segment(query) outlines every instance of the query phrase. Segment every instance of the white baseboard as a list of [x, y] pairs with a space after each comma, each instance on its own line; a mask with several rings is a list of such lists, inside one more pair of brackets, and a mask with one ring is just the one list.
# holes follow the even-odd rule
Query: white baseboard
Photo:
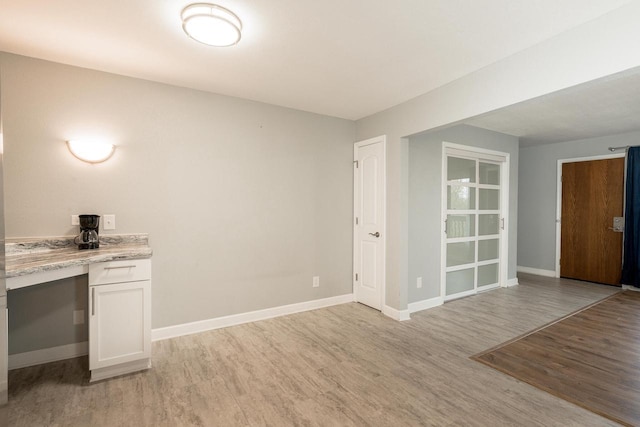
[[548, 277], [556, 277], [556, 272], [553, 270], [547, 270], [528, 267], [522, 266], [517, 266], [517, 271], [520, 272], [524, 273], [531, 274]]
[[410, 320], [410, 314], [409, 310], [398, 310], [389, 306], [384, 305], [382, 311], [383, 314], [395, 320], [399, 321], [403, 321]]
[[156, 341], [173, 338], [236, 325], [297, 313], [352, 302], [354, 301], [354, 294], [347, 294], [338, 296], [298, 303], [249, 312], [215, 318], [172, 326], [154, 329], [152, 331], [152, 341]]
[[[516, 278], [508, 279], [507, 282], [506, 287], [511, 287], [519, 285], [519, 282], [517, 276]], [[554, 273], [555, 275], [555, 272]]]
[[439, 306], [445, 303], [443, 297], [435, 297], [428, 299], [419, 301], [408, 304], [408, 309], [409, 313], [412, 313], [432, 308]]
[[88, 342], [83, 342], [71, 344], [38, 350], [27, 352], [8, 355], [8, 369], [10, 370], [52, 362], [86, 355], [88, 354]]

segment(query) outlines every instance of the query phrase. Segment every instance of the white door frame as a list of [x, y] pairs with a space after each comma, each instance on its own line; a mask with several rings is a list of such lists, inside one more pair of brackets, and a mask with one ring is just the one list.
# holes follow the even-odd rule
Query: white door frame
[[380, 290], [381, 311], [384, 311], [386, 304], [386, 274], [387, 210], [386, 200], [387, 198], [387, 191], [386, 184], [387, 180], [386, 147], [386, 135], [382, 135], [354, 143], [353, 178], [353, 216], [352, 220], [353, 228], [353, 261], [352, 288], [354, 301], [357, 301], [356, 286], [356, 275], [358, 271], [358, 254], [359, 254], [356, 218], [361, 216], [358, 210], [359, 183], [356, 162], [358, 158], [358, 148], [377, 143], [381, 143], [383, 156], [382, 163], [383, 197], [384, 201], [383, 206], [383, 212], [384, 220], [382, 223], [382, 227], [380, 239], [380, 247], [382, 251], [382, 266], [378, 266], [382, 269], [382, 280]]
[[[562, 168], [565, 163], [585, 162], [586, 161], [604, 160], [616, 158], [623, 158], [626, 156], [626, 152], [624, 153], [597, 155], [593, 156], [562, 159], [557, 159], [557, 174], [556, 179], [557, 183], [556, 220], [556, 238], [555, 277], [560, 278], [561, 237], [561, 227], [562, 205]], [[623, 176], [623, 184], [625, 178]]]
[[[447, 300], [446, 291], [446, 239], [447, 237], [445, 232], [447, 215], [447, 179], [446, 175], [447, 149], [453, 149], [467, 152], [471, 155], [476, 157], [484, 155], [493, 156], [504, 158], [504, 166], [501, 171], [500, 184], [501, 195], [500, 198], [500, 207], [501, 215], [504, 221], [503, 226], [500, 245], [500, 252], [499, 259], [500, 267], [498, 287], [508, 287], [509, 234], [509, 197], [510, 153], [503, 152], [471, 146], [443, 141], [442, 145], [441, 204], [441, 276], [440, 281], [441, 285], [440, 295], [443, 300]], [[496, 287], [489, 287], [479, 291], [475, 289], [471, 291], [461, 293], [456, 295], [453, 299], [475, 294], [479, 292], [488, 291]]]

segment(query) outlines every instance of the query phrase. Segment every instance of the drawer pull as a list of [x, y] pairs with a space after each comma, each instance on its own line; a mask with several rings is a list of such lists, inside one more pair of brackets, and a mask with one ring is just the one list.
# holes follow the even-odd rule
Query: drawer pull
[[92, 316], [95, 315], [95, 288], [92, 287]]
[[136, 267], [136, 265], [127, 265], [125, 266], [120, 266], [108, 267], [104, 267], [104, 270], [121, 269], [127, 269]]

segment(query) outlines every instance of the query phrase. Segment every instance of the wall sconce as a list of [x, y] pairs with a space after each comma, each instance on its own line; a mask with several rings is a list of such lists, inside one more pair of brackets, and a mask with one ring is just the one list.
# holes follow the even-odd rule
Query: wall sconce
[[67, 145], [70, 152], [77, 158], [88, 163], [100, 163], [105, 161], [113, 155], [115, 151], [115, 145], [106, 142], [86, 140], [73, 140], [67, 141]]

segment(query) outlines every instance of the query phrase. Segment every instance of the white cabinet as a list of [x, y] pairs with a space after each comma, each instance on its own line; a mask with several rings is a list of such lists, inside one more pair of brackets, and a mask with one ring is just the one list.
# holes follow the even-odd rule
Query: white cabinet
[[93, 264], [89, 267], [89, 366], [91, 372], [91, 382], [143, 369], [149, 368], [151, 359], [151, 261], [147, 259], [137, 260], [116, 261]]

